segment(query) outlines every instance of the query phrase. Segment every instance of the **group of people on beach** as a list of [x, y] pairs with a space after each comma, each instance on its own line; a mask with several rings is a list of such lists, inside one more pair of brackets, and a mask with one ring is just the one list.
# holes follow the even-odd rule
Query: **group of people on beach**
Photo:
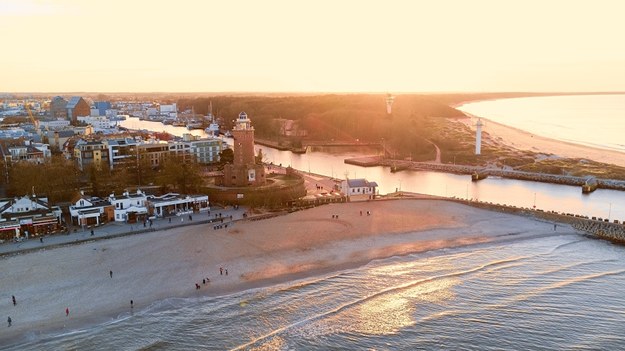
[[[12, 302], [13, 306], [15, 306], [17, 305], [17, 301], [15, 296], [13, 294], [12, 296]], [[7, 319], [8, 325], [8, 327], [11, 327], [12, 325], [12, 319], [9, 315]], [[69, 311], [69, 307], [66, 307], [65, 311], [66, 317], [68, 317], [70, 312]]]
[[[10, 316], [9, 315], [7, 320], [8, 322], [8, 327], [11, 327], [12, 323], [12, 320]], [[16, 300], [16, 299], [14, 295], [12, 295], [12, 302], [15, 307], [17, 303]]]
[[[220, 275], [228, 275], [228, 269], [225, 269], [222, 267], [219, 268]], [[210, 278], [207, 277], [202, 279], [202, 285], [205, 285], [211, 283]], [[201, 289], [201, 285], [199, 283], [195, 283], [195, 289], [197, 290]]]

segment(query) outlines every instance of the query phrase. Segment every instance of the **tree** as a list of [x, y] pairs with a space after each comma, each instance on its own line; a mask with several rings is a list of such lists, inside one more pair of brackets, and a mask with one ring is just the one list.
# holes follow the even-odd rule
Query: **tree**
[[22, 196], [34, 192], [38, 195], [46, 195], [50, 203], [54, 203], [64, 201], [69, 201], [73, 195], [78, 189], [80, 184], [79, 179], [79, 172], [72, 161], [68, 160], [61, 156], [53, 156], [52, 159], [41, 164], [26, 162], [20, 162], [13, 165], [9, 170], [9, 185], [7, 190], [8, 196]]
[[188, 194], [193, 192], [197, 192], [203, 185], [203, 179], [201, 175], [201, 168], [194, 159], [189, 158], [185, 158], [182, 156], [170, 156], [161, 161], [159, 176], [155, 182], [164, 189], [177, 191], [184, 194]]
[[221, 169], [226, 164], [232, 164], [234, 160], [234, 152], [232, 149], [228, 148], [221, 151], [220, 155], [220, 159], [219, 163]]

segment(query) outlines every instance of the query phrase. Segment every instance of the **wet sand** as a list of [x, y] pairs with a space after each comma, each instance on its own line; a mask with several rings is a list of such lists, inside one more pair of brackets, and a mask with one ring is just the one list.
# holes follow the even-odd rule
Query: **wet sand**
[[[524, 217], [482, 210], [449, 201], [421, 199], [332, 204], [260, 221], [243, 221], [215, 231], [212, 225], [198, 225], [32, 252], [0, 258], [3, 269], [0, 279], [0, 318], [11, 316], [14, 325], [0, 327], [0, 345], [15, 341], [68, 331], [111, 320], [130, 312], [130, 299], [134, 300], [135, 313], [156, 301], [171, 297], [191, 297], [203, 295], [219, 295], [292, 280], [361, 265], [375, 259], [426, 251], [434, 249], [565, 233], [562, 229], [553, 233], [553, 224]], [[219, 267], [228, 268], [228, 276], [220, 275]], [[12, 305], [11, 294], [17, 297], [17, 306]], [[202, 284], [203, 278], [209, 278], [211, 283]], [[198, 290], [194, 287], [196, 283], [202, 287]], [[65, 308], [71, 311], [67, 318]]]

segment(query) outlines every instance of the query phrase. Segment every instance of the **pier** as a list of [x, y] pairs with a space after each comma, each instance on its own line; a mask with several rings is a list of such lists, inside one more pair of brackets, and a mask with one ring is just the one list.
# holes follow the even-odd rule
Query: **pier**
[[[471, 175], [477, 174], [479, 179], [474, 180], [484, 179], [488, 176], [492, 176], [513, 179], [548, 183], [577, 186], [585, 193], [591, 192], [597, 189], [605, 189], [625, 191], [625, 181], [620, 180], [600, 179], [562, 175], [541, 173], [537, 173], [496, 168], [485, 168], [482, 166], [477, 166], [446, 164], [431, 162], [419, 162], [403, 160], [386, 159], [381, 156], [367, 156], [347, 159], [343, 160], [346, 164], [350, 164], [365, 167], [381, 166], [386, 167], [401, 167], [401, 169], [420, 170]], [[590, 180], [594, 182], [591, 190], [587, 192], [582, 187]]]

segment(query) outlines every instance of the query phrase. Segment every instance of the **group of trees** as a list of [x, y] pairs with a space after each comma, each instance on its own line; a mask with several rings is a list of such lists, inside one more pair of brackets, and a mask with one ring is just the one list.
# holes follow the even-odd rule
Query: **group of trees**
[[434, 138], [433, 130], [426, 127], [432, 120], [442, 117], [461, 117], [465, 114], [447, 105], [448, 100], [437, 96], [421, 95], [400, 95], [396, 97], [392, 107], [392, 114], [386, 114], [386, 94], [355, 94], [341, 95], [330, 94], [313, 96], [222, 96], [179, 99], [178, 104], [181, 109], [193, 107], [197, 113], [207, 113], [209, 105], [212, 101], [213, 113], [222, 118], [224, 122], [223, 129], [232, 129], [232, 121], [244, 110], [251, 118], [257, 137], [268, 139], [279, 142], [283, 139], [277, 119], [286, 119], [295, 120], [308, 134], [306, 139], [318, 141], [352, 141], [356, 140], [379, 143], [384, 139], [387, 147], [402, 156], [414, 156], [422, 155], [426, 159], [435, 153], [434, 148], [427, 140]]
[[145, 162], [139, 162], [134, 165], [129, 164], [111, 169], [108, 164], [90, 165], [81, 171], [72, 160], [68, 160], [61, 156], [53, 156], [50, 160], [42, 164], [23, 162], [2, 165], [5, 174], [2, 180], [5, 186], [7, 196], [21, 196], [34, 193], [47, 196], [50, 202], [54, 203], [70, 201], [79, 189], [87, 189], [90, 194], [97, 196], [104, 197], [112, 193], [120, 193], [125, 190], [143, 186], [157, 186], [162, 193], [170, 191], [187, 194], [200, 191], [205, 182], [201, 175], [205, 168], [192, 160], [174, 156], [165, 158], [158, 167], [151, 167]]

